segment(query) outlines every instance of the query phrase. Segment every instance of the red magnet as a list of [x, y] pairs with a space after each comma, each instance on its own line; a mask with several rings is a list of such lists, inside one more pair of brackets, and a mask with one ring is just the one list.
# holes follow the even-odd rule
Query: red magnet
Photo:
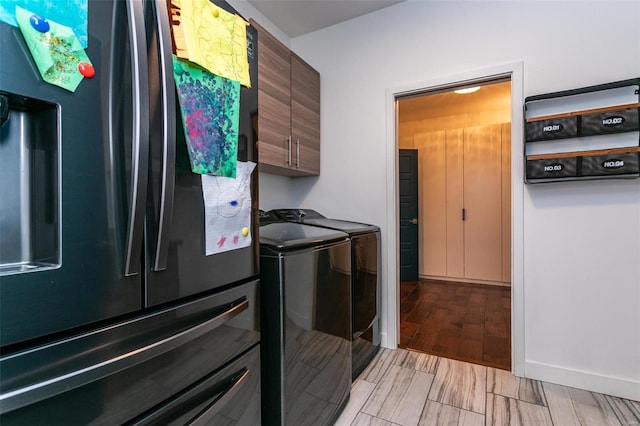
[[86, 78], [90, 78], [94, 77], [95, 73], [95, 69], [94, 68], [91, 64], [84, 62], [80, 62], [78, 65], [78, 69], [81, 74]]

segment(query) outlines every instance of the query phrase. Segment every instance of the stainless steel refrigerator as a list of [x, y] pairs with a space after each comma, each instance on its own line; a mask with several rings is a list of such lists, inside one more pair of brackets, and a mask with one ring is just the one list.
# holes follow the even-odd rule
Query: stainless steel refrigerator
[[[82, 82], [74, 93], [42, 81], [18, 28], [0, 22], [0, 110], [2, 114], [0, 134], [0, 424], [216, 424], [260, 424], [260, 343], [257, 170], [251, 176], [251, 246], [210, 256], [205, 255], [204, 209], [200, 175], [191, 172], [173, 80], [169, 15], [165, 0], [88, 0], [88, 53], [97, 75]], [[257, 113], [257, 37], [253, 28], [247, 27], [247, 47], [252, 88], [241, 88], [238, 160], [256, 162], [255, 117]], [[216, 4], [233, 13], [229, 4], [216, 0]]]

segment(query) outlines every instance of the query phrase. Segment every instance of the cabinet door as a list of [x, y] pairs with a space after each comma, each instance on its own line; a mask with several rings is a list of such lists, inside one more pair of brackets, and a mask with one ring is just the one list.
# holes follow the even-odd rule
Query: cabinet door
[[291, 132], [293, 145], [293, 168], [302, 174], [309, 175], [318, 175], [320, 171], [320, 74], [295, 54], [291, 52]]
[[290, 80], [290, 50], [254, 21], [250, 22], [258, 30], [258, 123], [257, 129], [258, 137], [259, 161], [262, 171], [277, 173], [277, 169], [288, 169], [292, 162], [291, 141], [289, 140], [291, 119], [290, 98], [291, 85]]
[[469, 128], [465, 130], [464, 147], [464, 202], [466, 214], [466, 219], [464, 223], [464, 240], [465, 278], [495, 281], [502, 281], [503, 272], [502, 267], [502, 176], [502, 126], [498, 124], [487, 126]]

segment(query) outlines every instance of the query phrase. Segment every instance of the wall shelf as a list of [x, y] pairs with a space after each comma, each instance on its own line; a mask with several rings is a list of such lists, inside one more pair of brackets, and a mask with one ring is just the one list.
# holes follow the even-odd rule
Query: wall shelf
[[636, 103], [622, 105], [618, 105], [606, 107], [590, 109], [586, 110], [576, 111], [569, 112], [544, 116], [530, 118], [526, 120], [527, 123], [544, 120], [573, 116], [591, 114], [619, 110], [623, 110], [632, 108], [636, 108], [640, 107], [640, 102]]
[[615, 178], [624, 179], [640, 177], [640, 78], [529, 97], [525, 99], [525, 183], [537, 183]]
[[639, 147], [619, 148], [607, 149], [584, 151], [577, 151], [558, 153], [531, 155], [526, 156], [527, 160], [534, 160], [554, 158], [565, 158], [581, 156], [607, 155], [612, 154], [617, 154], [635, 152], [640, 152], [640, 145]]

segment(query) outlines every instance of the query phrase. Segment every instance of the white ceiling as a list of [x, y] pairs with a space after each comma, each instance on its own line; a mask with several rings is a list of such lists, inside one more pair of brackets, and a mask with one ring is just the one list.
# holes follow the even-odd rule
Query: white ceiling
[[474, 93], [461, 95], [454, 93], [453, 89], [433, 94], [429, 93], [422, 95], [399, 100], [399, 122], [405, 122], [468, 114], [480, 114], [484, 111], [505, 110], [509, 111], [511, 102], [511, 85], [510, 81], [482, 85], [480, 90]]
[[389, 6], [405, 0], [248, 0], [250, 4], [260, 11], [263, 15], [285, 33], [292, 38], [324, 28]]

